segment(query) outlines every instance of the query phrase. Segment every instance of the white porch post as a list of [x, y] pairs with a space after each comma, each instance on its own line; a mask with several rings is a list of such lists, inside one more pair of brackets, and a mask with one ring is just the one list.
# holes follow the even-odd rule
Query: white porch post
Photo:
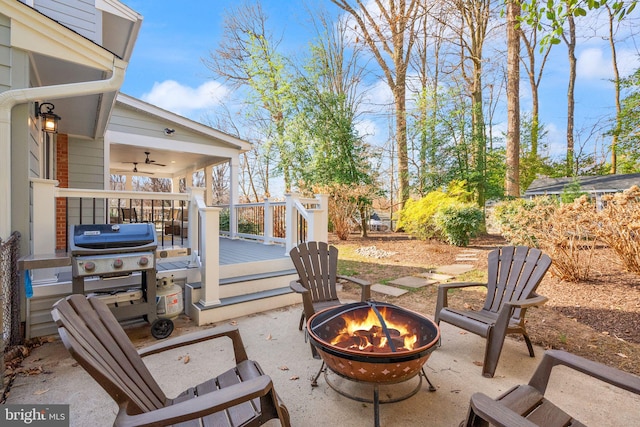
[[[31, 254], [46, 255], [55, 254], [56, 230], [56, 202], [55, 204], [56, 191], [59, 181], [55, 180], [51, 180], [32, 178], [31, 180], [33, 189], [32, 193], [33, 197], [32, 225], [33, 229]], [[32, 280], [34, 284], [39, 283], [48, 283], [57, 281], [57, 271], [54, 267], [45, 269], [37, 269], [32, 272]]]
[[133, 191], [133, 175], [128, 173], [124, 176], [126, 177], [125, 184], [125, 191]]
[[274, 243], [273, 238], [273, 212], [271, 206], [270, 198], [266, 197], [264, 199], [264, 239], [263, 244], [270, 245]]
[[[220, 304], [219, 273], [219, 219], [221, 208], [205, 206], [203, 196], [196, 196], [196, 202], [198, 206], [198, 214], [200, 222], [200, 237], [199, 254], [201, 265], [201, 297], [199, 302], [204, 306], [208, 307]], [[195, 227], [190, 226], [190, 231]], [[197, 221], [189, 224], [197, 224]], [[191, 193], [195, 195], [195, 190]]]
[[237, 238], [238, 229], [237, 228], [237, 217], [236, 206], [239, 202], [239, 194], [238, 190], [239, 186], [239, 155], [235, 155], [229, 159], [229, 232], [231, 238]]
[[295, 208], [295, 201], [300, 197], [296, 194], [289, 193], [285, 194], [286, 207], [285, 234], [286, 232], [285, 243], [285, 257], [297, 244], [297, 235], [298, 221], [297, 212]]
[[179, 193], [180, 185], [179, 186], [180, 181], [180, 177], [179, 176], [177, 177], [172, 177], [171, 180], [171, 192], [174, 193]]
[[205, 186], [205, 197], [204, 199], [207, 206], [213, 206], [213, 181], [212, 177], [213, 171], [213, 166], [209, 165], [204, 168]]
[[313, 223], [309, 225], [308, 233], [309, 237], [309, 240], [328, 242], [328, 200], [329, 196], [325, 194], [315, 194], [316, 197], [319, 201], [319, 208], [314, 212], [313, 219]]

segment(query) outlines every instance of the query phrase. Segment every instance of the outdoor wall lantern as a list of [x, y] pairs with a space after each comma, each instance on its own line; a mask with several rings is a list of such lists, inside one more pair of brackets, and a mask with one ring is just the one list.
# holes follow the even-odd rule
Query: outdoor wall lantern
[[55, 106], [51, 103], [47, 102], [40, 104], [37, 101], [35, 104], [35, 113], [36, 117], [41, 117], [43, 126], [42, 130], [48, 133], [57, 133], [58, 129], [58, 122], [62, 118], [53, 112]]

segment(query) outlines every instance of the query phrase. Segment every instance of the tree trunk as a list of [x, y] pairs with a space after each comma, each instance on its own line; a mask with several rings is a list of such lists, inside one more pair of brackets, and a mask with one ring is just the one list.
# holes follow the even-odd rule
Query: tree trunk
[[569, 69], [569, 80], [567, 98], [567, 134], [566, 172], [567, 176], [572, 176], [578, 171], [574, 171], [574, 125], [575, 103], [575, 96], [576, 66], [577, 62], [575, 54], [576, 40], [576, 35], [575, 22], [573, 17], [570, 13], [567, 18], [569, 26], [569, 32], [568, 39], [563, 35], [566, 44], [568, 49]]
[[517, 18], [520, 14], [520, 4], [518, 0], [510, 0], [507, 4], [507, 101], [508, 104], [507, 109], [508, 118], [507, 129], [507, 156], [506, 181], [505, 185], [506, 189], [506, 195], [512, 197], [520, 197], [519, 174], [520, 126], [519, 87], [520, 76], [519, 65], [520, 40], [519, 35]]
[[608, 13], [609, 35], [609, 42], [611, 50], [612, 60], [614, 75], [615, 99], [616, 111], [616, 116], [614, 132], [613, 131], [611, 146], [611, 163], [610, 174], [617, 174], [617, 153], [618, 137], [621, 127], [621, 90], [620, 77], [617, 59], [617, 53], [614, 38], [614, 16], [609, 5], [605, 5]]

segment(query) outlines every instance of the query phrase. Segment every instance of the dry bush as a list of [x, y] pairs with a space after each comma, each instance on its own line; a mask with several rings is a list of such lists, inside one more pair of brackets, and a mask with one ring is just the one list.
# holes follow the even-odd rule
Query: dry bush
[[637, 185], [623, 192], [612, 195], [608, 195], [601, 197], [604, 204], [603, 209], [597, 214], [597, 230], [599, 238], [614, 250], [623, 265], [628, 271], [640, 274], [640, 189]]
[[594, 232], [595, 219], [596, 213], [595, 206], [586, 196], [582, 196], [572, 203], [559, 205], [549, 218], [549, 224], [538, 237], [540, 248], [550, 255], [553, 261], [553, 272], [563, 280], [574, 282], [590, 279], [592, 260], [597, 242], [597, 236]]
[[584, 196], [569, 204], [560, 204], [554, 199], [547, 197], [541, 197], [527, 201], [519, 200], [502, 204], [497, 210], [498, 220], [503, 236], [513, 244], [539, 247], [553, 259], [552, 272], [563, 280], [570, 281], [588, 280], [591, 272], [590, 267], [596, 244], [594, 231], [595, 217], [595, 206]]
[[314, 193], [319, 194], [329, 194], [329, 220], [337, 237], [341, 240], [347, 240], [354, 225], [354, 218], [359, 215], [359, 209], [361, 204], [371, 196], [372, 192], [371, 186], [350, 184], [335, 184], [331, 185], [319, 186], [313, 188]]

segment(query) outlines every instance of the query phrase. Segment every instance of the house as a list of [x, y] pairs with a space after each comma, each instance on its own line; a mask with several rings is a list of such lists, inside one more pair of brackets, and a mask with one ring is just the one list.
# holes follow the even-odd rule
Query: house
[[610, 193], [621, 192], [635, 185], [640, 185], [640, 173], [634, 174], [620, 174], [596, 176], [569, 177], [555, 178], [538, 178], [534, 180], [525, 192], [523, 197], [529, 198], [544, 195], [558, 195], [562, 194], [567, 186], [576, 182], [580, 184], [580, 191], [588, 193], [594, 197], [598, 197], [603, 194]]
[[[164, 259], [157, 255], [158, 271], [173, 275], [185, 291], [185, 310], [199, 325], [299, 301], [284, 289], [292, 274], [285, 254], [298, 240], [302, 226], [307, 239], [326, 240], [326, 196], [307, 199], [288, 194], [286, 202], [238, 205], [239, 156], [251, 147], [247, 142], [118, 92], [144, 18], [118, 0], [0, 0], [0, 200], [0, 239], [5, 240], [15, 231], [20, 232], [20, 264], [33, 286], [33, 298], [27, 299], [21, 319], [27, 324], [27, 337], [54, 332], [48, 313], [52, 302], [72, 291], [68, 232], [70, 224], [99, 224], [124, 221], [125, 214], [134, 212], [144, 221], [155, 223], [161, 251], [166, 257], [175, 247], [176, 258]], [[229, 166], [229, 206], [212, 206], [208, 178], [203, 189], [191, 187], [190, 178], [196, 170], [210, 178], [212, 167], [225, 163]], [[239, 253], [277, 253], [277, 260], [233, 266], [244, 259], [242, 255], [222, 263], [221, 244], [247, 244], [238, 237], [257, 241], [249, 251], [245, 245]], [[172, 192], [139, 192], [129, 186], [132, 176], [144, 173], [171, 179]], [[259, 232], [241, 233], [237, 226], [246, 217], [255, 217], [260, 216]], [[129, 285], [126, 278], [108, 282], [99, 277], [87, 289]], [[125, 189], [110, 190], [110, 175], [114, 173], [127, 176]], [[186, 182], [187, 192], [179, 193], [180, 179]], [[49, 118], [57, 119], [57, 129], [49, 128]], [[221, 289], [225, 281], [236, 284]], [[228, 219], [221, 228], [221, 215]], [[230, 238], [220, 241], [220, 234]]]

